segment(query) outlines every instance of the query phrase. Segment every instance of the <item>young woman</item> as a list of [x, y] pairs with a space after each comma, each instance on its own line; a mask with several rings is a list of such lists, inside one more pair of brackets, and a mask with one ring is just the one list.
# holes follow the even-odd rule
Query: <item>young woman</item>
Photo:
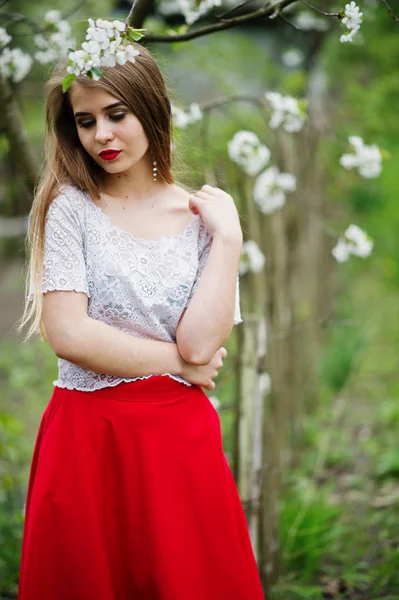
[[32, 321], [27, 337], [40, 329], [58, 357], [59, 372], [49, 404], [43, 414], [34, 451], [27, 493], [18, 600], [262, 600], [263, 594], [240, 497], [223, 451], [219, 416], [202, 388], [211, 390], [226, 353], [223, 347], [235, 323], [240, 323], [238, 272], [243, 236], [233, 199], [220, 189], [206, 185], [192, 196], [174, 182], [171, 170], [171, 126], [170, 105], [161, 73], [149, 51], [140, 46], [136, 62], [104, 68], [104, 76], [98, 82], [80, 75], [65, 94], [60, 85], [67, 72], [59, 65], [48, 83], [46, 111], [46, 162], [30, 216], [30, 263], [29, 292], [22, 325]]

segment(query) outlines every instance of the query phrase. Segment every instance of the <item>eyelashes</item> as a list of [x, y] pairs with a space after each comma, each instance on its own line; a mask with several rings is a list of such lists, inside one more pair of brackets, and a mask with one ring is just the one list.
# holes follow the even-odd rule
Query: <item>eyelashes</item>
[[[93, 125], [94, 125], [95, 121], [91, 120], [83, 120], [77, 122], [78, 127], [83, 128], [89, 128]], [[125, 117], [127, 113], [117, 113], [119, 114], [115, 114], [109, 115], [109, 118], [113, 121], [119, 121], [125, 118]]]

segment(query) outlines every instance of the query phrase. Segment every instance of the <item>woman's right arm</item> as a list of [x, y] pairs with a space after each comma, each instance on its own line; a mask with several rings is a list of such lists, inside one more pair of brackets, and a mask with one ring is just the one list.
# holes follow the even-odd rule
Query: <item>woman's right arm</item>
[[132, 377], [168, 373], [179, 375], [208, 389], [214, 389], [213, 378], [217, 376], [217, 370], [223, 364], [222, 359], [227, 354], [224, 348], [218, 351], [208, 365], [201, 367], [189, 364], [180, 355], [176, 344], [167, 342], [145, 339], [123, 332], [112, 326], [89, 317], [87, 313], [88, 299], [85, 293], [70, 291], [52, 291], [44, 294], [42, 317], [48, 342], [57, 356], [80, 366], [94, 371], [119, 377]]

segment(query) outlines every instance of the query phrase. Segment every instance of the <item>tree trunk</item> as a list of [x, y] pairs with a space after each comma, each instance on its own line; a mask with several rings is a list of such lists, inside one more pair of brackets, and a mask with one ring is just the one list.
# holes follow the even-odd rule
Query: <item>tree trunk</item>
[[33, 150], [24, 126], [20, 109], [11, 87], [6, 78], [0, 75], [0, 104], [2, 108], [0, 115], [0, 127], [7, 137], [10, 151], [28, 191], [27, 196], [19, 203], [18, 210], [18, 214], [27, 214], [30, 209], [34, 186], [38, 171], [38, 164], [34, 156]]

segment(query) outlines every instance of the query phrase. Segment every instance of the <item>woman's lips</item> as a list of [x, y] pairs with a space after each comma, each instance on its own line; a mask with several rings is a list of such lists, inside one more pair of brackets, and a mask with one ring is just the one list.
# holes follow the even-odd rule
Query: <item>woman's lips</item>
[[111, 150], [105, 150], [107, 151], [103, 151], [100, 153], [100, 157], [104, 160], [112, 160], [119, 156], [120, 152], [121, 151]]

